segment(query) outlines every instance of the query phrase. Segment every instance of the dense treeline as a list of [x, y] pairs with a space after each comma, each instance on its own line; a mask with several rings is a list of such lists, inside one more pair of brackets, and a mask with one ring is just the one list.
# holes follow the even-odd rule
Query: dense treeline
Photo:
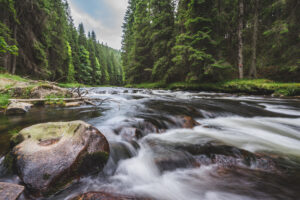
[[122, 59], [127, 82], [134, 83], [162, 81], [167, 82], [185, 81], [189, 82], [218, 81], [226, 79], [249, 77], [250, 78], [268, 78], [283, 81], [300, 81], [300, 2], [296, 0], [267, 0], [263, 1], [257, 0], [176, 0], [129, 0], [123, 28]]
[[0, 67], [13, 74], [28, 75], [32, 77], [56, 81], [78, 82], [88, 84], [109, 84], [118, 85], [123, 83], [123, 73], [121, 65], [120, 52], [98, 42], [94, 31], [90, 32], [86, 35], [83, 24], [80, 24], [78, 29], [75, 29], [67, 1], [59, 0], [0, 0]]

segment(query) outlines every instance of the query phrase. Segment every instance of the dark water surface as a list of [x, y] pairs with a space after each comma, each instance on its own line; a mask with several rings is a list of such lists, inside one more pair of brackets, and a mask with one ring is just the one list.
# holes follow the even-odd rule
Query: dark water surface
[[[255, 199], [274, 200], [300, 199], [300, 101], [295, 99], [280, 99], [256, 96], [237, 96], [225, 94], [207, 93], [177, 92], [154, 90], [139, 90], [120, 88], [92, 88], [89, 97], [109, 99], [99, 107], [83, 106], [75, 108], [60, 108], [48, 107], [35, 108], [24, 116], [12, 117], [0, 116], [0, 160], [0, 164], [9, 148], [9, 140], [12, 134], [25, 127], [41, 122], [82, 120], [91, 124], [100, 130], [107, 138], [110, 144], [111, 152], [110, 158], [103, 172], [82, 178], [65, 190], [47, 199], [69, 199], [81, 193], [91, 191], [106, 191], [146, 197], [162, 200], [249, 200]], [[183, 119], [186, 115], [193, 118], [200, 124], [192, 129], [182, 129]], [[10, 176], [5, 173], [5, 169], [0, 165], [0, 181], [19, 183], [17, 176]], [[133, 139], [133, 132], [137, 138]]]

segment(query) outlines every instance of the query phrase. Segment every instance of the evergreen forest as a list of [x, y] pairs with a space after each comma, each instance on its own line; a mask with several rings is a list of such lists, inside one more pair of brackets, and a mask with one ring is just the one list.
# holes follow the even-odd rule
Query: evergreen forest
[[296, 0], [251, 0], [247, 1], [241, 0], [162, 0], [130, 0], [123, 27], [124, 31], [122, 47], [122, 59], [127, 83], [162, 82], [168, 83], [177, 82], [212, 82], [242, 78], [265, 78], [277, 81], [300, 81], [300, 2]]
[[253, 200], [299, 200], [300, 192], [300, 0], [0, 0], [0, 200]]
[[105, 45], [98, 42], [95, 32], [85, 32], [84, 25], [80, 23], [79, 27], [75, 27], [67, 1], [57, 0], [0, 0], [0, 66], [2, 71], [6, 71], [12, 74], [16, 74], [38, 79], [65, 82], [75, 82], [94, 85], [102, 85], [106, 84], [113, 85], [120, 85], [123, 81], [123, 74], [120, 57], [120, 52]]

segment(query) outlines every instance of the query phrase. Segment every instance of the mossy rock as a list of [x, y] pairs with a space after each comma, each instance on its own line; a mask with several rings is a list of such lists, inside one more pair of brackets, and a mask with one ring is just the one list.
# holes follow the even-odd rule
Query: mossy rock
[[17, 135], [12, 138], [11, 144], [14, 146], [9, 158], [10, 164], [10, 168], [15, 168], [19, 176], [30, 191], [37, 196], [42, 195], [50, 195], [62, 189], [74, 180], [81, 176], [86, 174], [100, 172], [105, 165], [109, 156], [109, 145], [106, 139], [97, 129], [82, 121], [75, 121], [71, 122], [59, 122], [39, 124], [23, 129]]

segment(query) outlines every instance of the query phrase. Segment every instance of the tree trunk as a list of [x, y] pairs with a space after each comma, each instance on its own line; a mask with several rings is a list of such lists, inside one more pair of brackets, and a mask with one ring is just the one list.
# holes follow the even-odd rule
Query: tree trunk
[[243, 40], [242, 36], [243, 26], [244, 6], [243, 0], [239, 0], [239, 16], [238, 33], [238, 60], [239, 78], [242, 79], [243, 79]]
[[[3, 66], [6, 70], [7, 71], [9, 72], [10, 68], [10, 55], [9, 53], [5, 53], [3, 57]], [[9, 26], [9, 21], [10, 20], [6, 19], [5, 18], [4, 23], [8, 28]]]
[[258, 8], [259, 0], [254, 0], [255, 2], [255, 8], [254, 19], [253, 30], [252, 47], [252, 60], [250, 69], [249, 74], [250, 78], [257, 78], [257, 70], [256, 66], [257, 52], [257, 41], [258, 23]]
[[[17, 59], [17, 55], [14, 54], [12, 60], [12, 66], [11, 73], [14, 74], [15, 74], [16, 70], [16, 66], [17, 62], [16, 64]], [[17, 25], [14, 25], [14, 38], [16, 42], [17, 40]]]

